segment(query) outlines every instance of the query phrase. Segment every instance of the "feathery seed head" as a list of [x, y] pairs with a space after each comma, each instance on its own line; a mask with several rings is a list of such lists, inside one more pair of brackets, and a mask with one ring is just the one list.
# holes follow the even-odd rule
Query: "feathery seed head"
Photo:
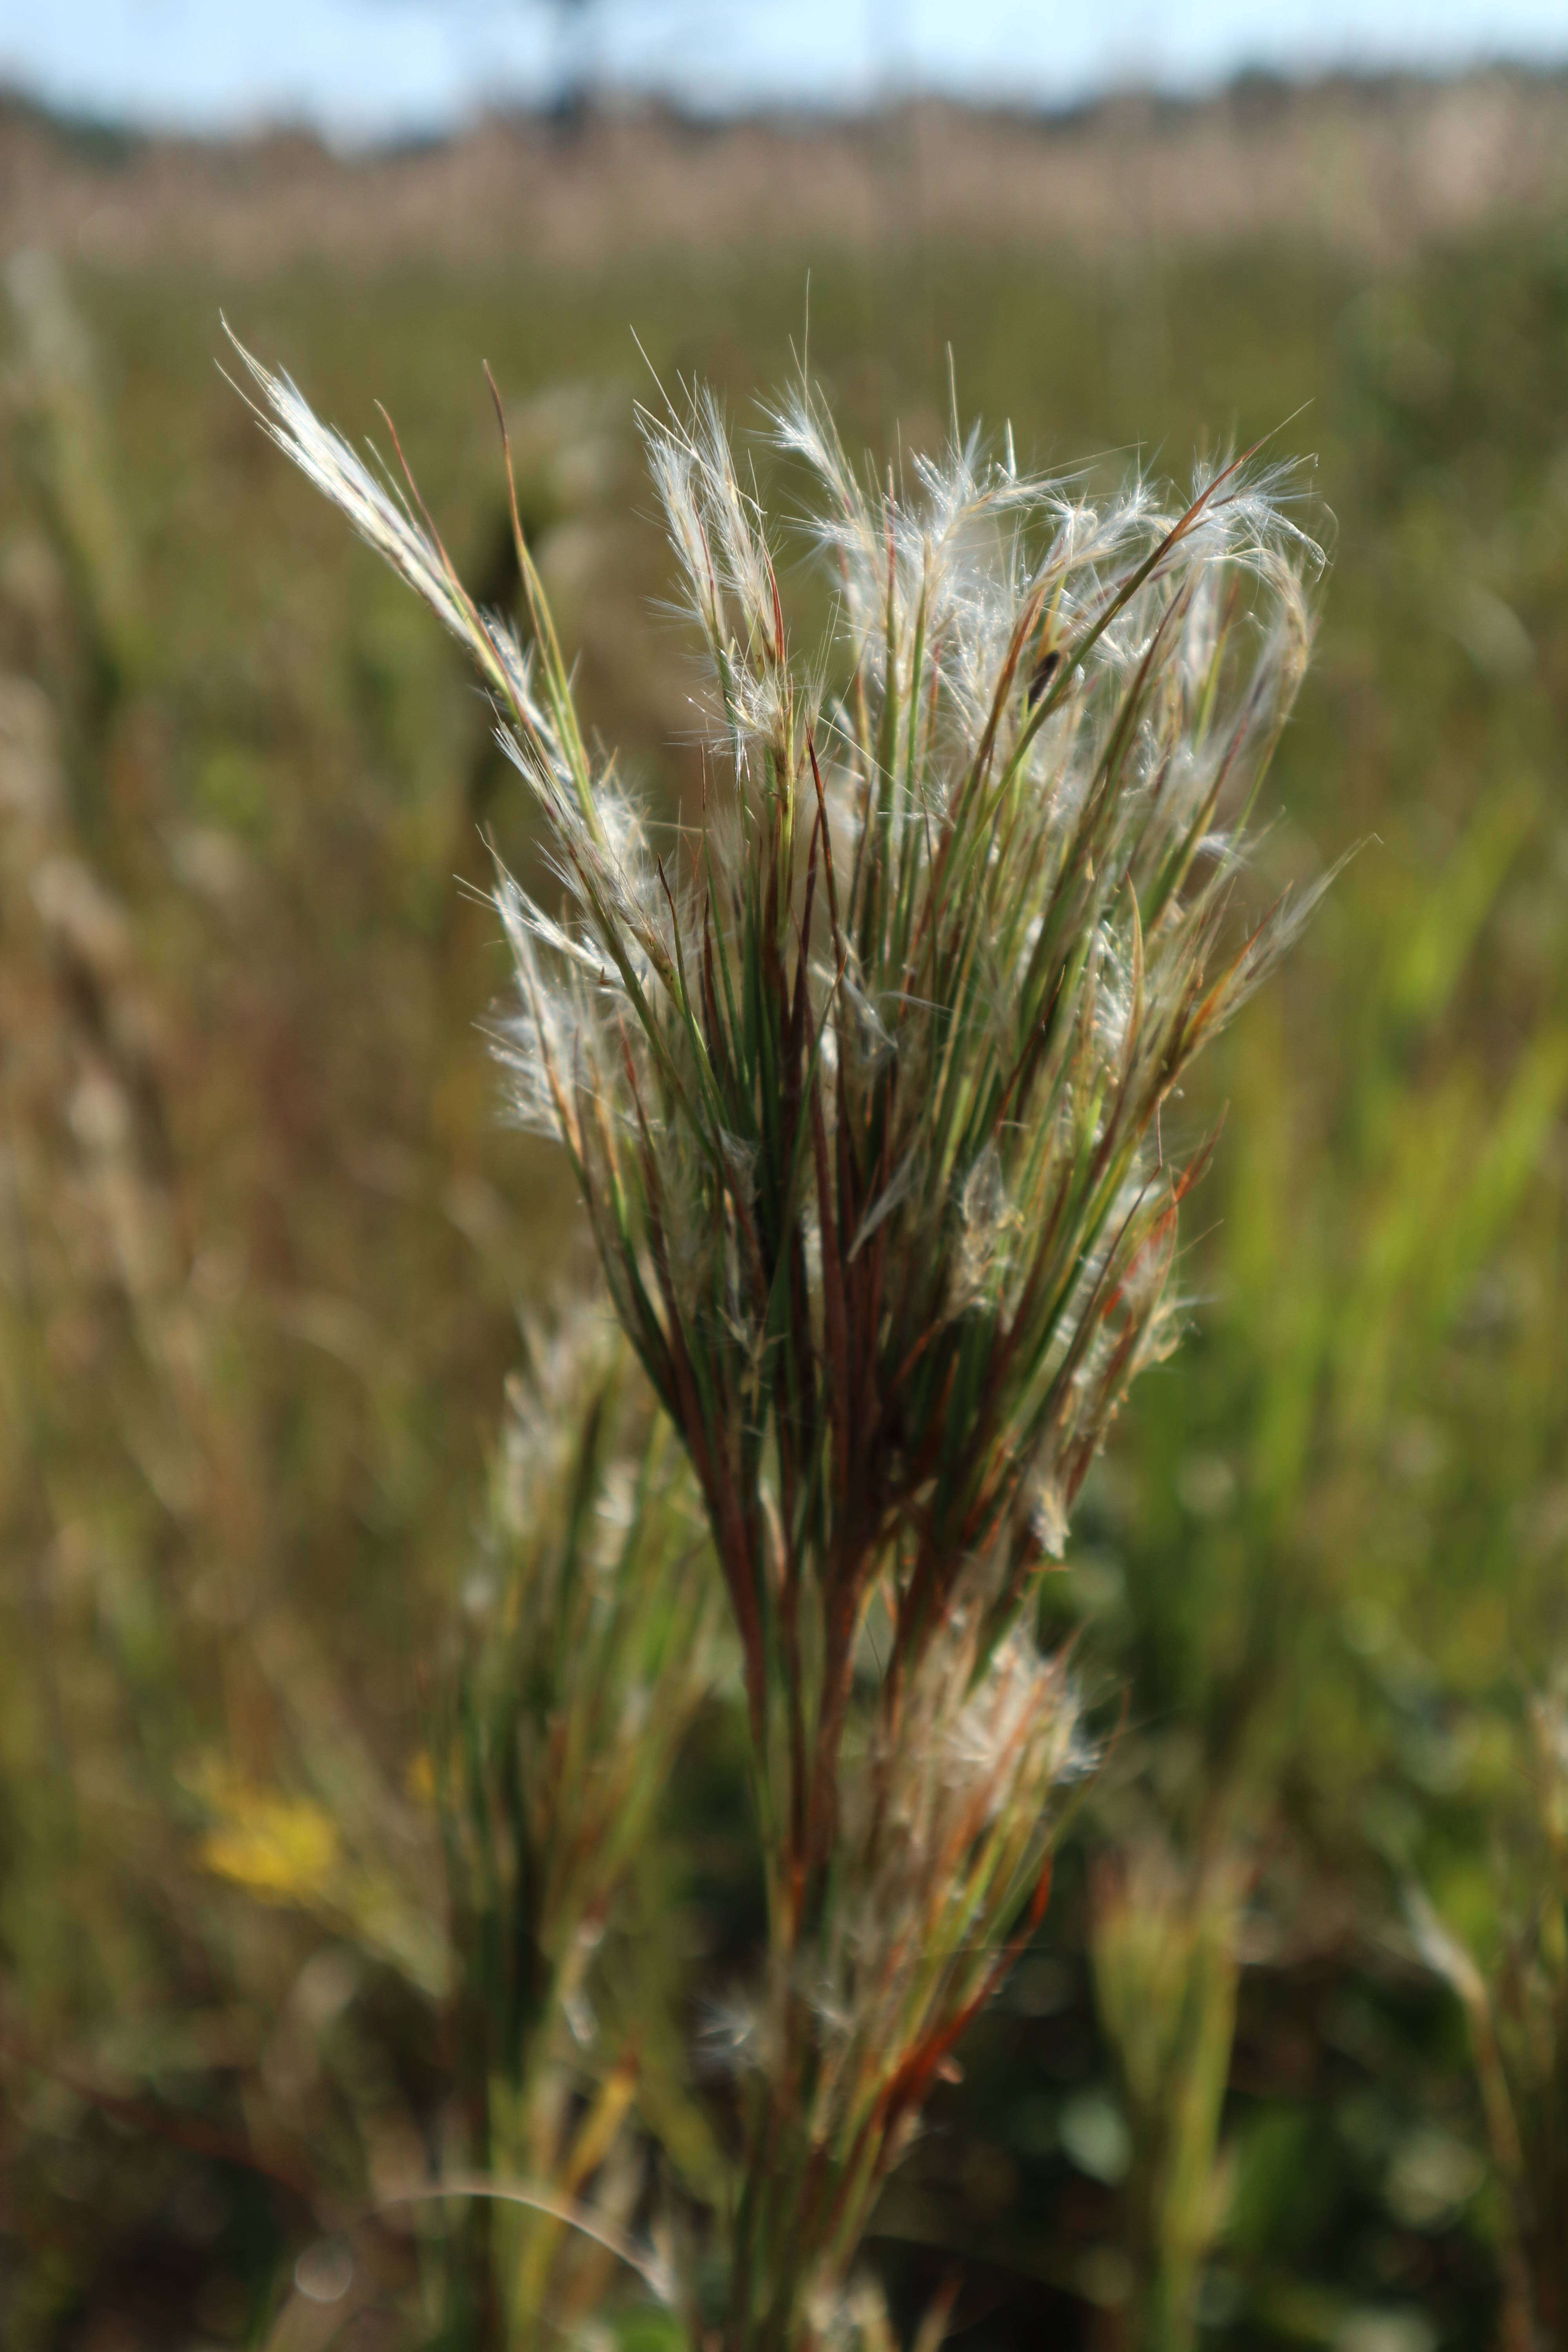
[[[825, 403], [804, 386], [772, 418], [773, 440], [815, 482], [815, 538], [838, 579], [836, 634], [806, 659], [792, 647], [765, 519], [710, 397], [643, 421], [649, 460], [710, 679], [716, 780], [690, 854], [654, 857], [634, 804], [583, 735], [547, 602], [520, 529], [516, 546], [532, 625], [528, 648], [465, 595], [432, 530], [311, 415], [292, 385], [248, 362], [278, 440], [468, 646], [496, 699], [500, 737], [540, 809], [561, 899], [548, 908], [501, 875], [495, 896], [516, 962], [518, 1002], [496, 1038], [520, 1120], [559, 1137], [571, 1156], [617, 1317], [689, 1454], [742, 1644], [778, 1969], [753, 2042], [763, 2084], [807, 2084], [799, 2112], [762, 2111], [734, 2297], [773, 2314], [759, 2341], [791, 2343], [805, 2294], [837, 2293], [873, 2197], [957, 2035], [1038, 1913], [1059, 1802], [1086, 1761], [1069, 1679], [1028, 1643], [1024, 1607], [1131, 1379], [1170, 1345], [1178, 1205], [1204, 1162], [1169, 1160], [1161, 1106], [1305, 919], [1311, 892], [1237, 942], [1228, 934], [1247, 814], [1307, 660], [1316, 551], [1291, 518], [1293, 476], [1242, 458], [1200, 472], [1184, 501], [1136, 475], [1110, 499], [988, 458], [976, 436], [883, 483], [849, 465]], [[868, 1699], [856, 1668], [874, 1607], [889, 1635]]]
[[816, 394], [801, 389], [773, 417], [773, 438], [816, 478], [816, 536], [840, 574], [837, 693], [826, 708], [790, 643], [764, 520], [711, 398], [642, 422], [733, 764], [734, 824], [718, 805], [684, 871], [653, 858], [635, 806], [584, 744], [562, 656], [524, 550], [535, 636], [528, 653], [467, 599], [434, 535], [279, 379], [250, 362], [278, 440], [471, 646], [498, 698], [502, 738], [542, 808], [564, 903], [552, 913], [502, 877], [496, 894], [518, 968], [518, 1005], [497, 1038], [520, 1118], [567, 1144], [629, 1335], [693, 1454], [747, 1643], [754, 1706], [766, 1681], [770, 1585], [805, 1576], [845, 1656], [872, 1575], [892, 1559], [900, 1660], [920, 1644], [1031, 1476], [1069, 1503], [1130, 1377], [1164, 1341], [1162, 1305], [1185, 1174], [1165, 1162], [1155, 1118], [1186, 1065], [1264, 975], [1310, 906], [1283, 907], [1237, 949], [1223, 945], [1244, 816], [1301, 673], [1310, 635], [1307, 584], [1320, 559], [1289, 513], [1293, 477], [1242, 460], [1200, 471], [1184, 504], [1137, 475], [1112, 499], [986, 458], [976, 437], [913, 467], [913, 490], [861, 480]]

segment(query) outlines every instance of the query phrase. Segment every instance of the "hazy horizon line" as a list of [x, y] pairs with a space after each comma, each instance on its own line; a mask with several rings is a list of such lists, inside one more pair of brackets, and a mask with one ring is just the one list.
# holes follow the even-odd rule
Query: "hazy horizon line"
[[822, 92], [710, 98], [654, 83], [605, 78], [552, 95], [523, 91], [479, 101], [441, 121], [347, 134], [305, 107], [260, 109], [252, 116], [206, 123], [58, 100], [0, 67], [0, 114], [24, 112], [68, 141], [225, 146], [305, 137], [331, 150], [394, 156], [457, 142], [491, 122], [558, 129], [581, 120], [660, 119], [698, 131], [752, 125], [808, 128], [877, 120], [933, 105], [970, 115], [1067, 129], [1124, 107], [1181, 115], [1249, 98], [1289, 103], [1331, 91], [1378, 99], [1494, 79], [1545, 83], [1568, 81], [1568, 47], [1561, 58], [1537, 59], [1502, 52], [1454, 62], [1332, 63], [1292, 68], [1273, 63], [1240, 64], [1222, 79], [1200, 83], [1154, 78], [1121, 79], [1063, 95], [999, 93], [914, 81], [876, 92], [858, 90], [839, 103]]

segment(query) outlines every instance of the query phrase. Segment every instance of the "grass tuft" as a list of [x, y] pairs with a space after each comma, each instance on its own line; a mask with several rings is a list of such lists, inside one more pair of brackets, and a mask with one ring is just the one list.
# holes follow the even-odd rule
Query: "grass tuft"
[[1026, 1608], [1130, 1382], [1173, 1344], [1177, 1212], [1208, 1150], [1178, 1151], [1161, 1118], [1190, 1065], [1269, 970], [1325, 884], [1282, 902], [1249, 930], [1233, 918], [1247, 813], [1307, 662], [1319, 552], [1294, 519], [1296, 477], [1252, 452], [1202, 473], [1181, 499], [1137, 475], [1110, 499], [986, 456], [976, 436], [882, 482], [853, 468], [821, 398], [805, 383], [771, 416], [771, 439], [812, 484], [811, 529], [839, 584], [837, 629], [803, 657], [792, 640], [771, 528], [711, 396], [643, 416], [644, 440], [707, 676], [708, 791], [697, 826], [667, 857], [614, 765], [586, 741], [545, 593], [511, 504], [531, 642], [467, 595], [421, 503], [320, 425], [294, 387], [244, 354], [275, 438], [467, 645], [496, 701], [499, 736], [542, 815], [560, 903], [500, 876], [495, 895], [517, 965], [518, 1003], [497, 1031], [516, 1114], [570, 1154], [617, 1317], [691, 1460], [740, 1640], [769, 1902], [770, 1972], [762, 1995], [724, 2329], [735, 2350], [816, 2341], [847, 2280], [875, 2197], [960, 2035], [1044, 1906], [1052, 1831], [1085, 1755], [1065, 1669], [1034, 1651]]

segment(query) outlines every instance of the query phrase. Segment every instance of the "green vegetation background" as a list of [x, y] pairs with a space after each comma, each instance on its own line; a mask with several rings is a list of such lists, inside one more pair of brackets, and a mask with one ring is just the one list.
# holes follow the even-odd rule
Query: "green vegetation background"
[[[534, 849], [456, 652], [270, 448], [217, 371], [220, 298], [247, 341], [356, 435], [384, 400], [458, 565], [507, 593], [488, 358], [521, 422], [526, 505], [593, 719], [671, 819], [701, 791], [688, 667], [630, 425], [650, 376], [709, 379], [742, 421], [788, 371], [804, 315], [804, 256], [579, 275], [291, 277], [247, 289], [74, 271], [68, 293], [91, 335], [90, 394], [50, 394], [35, 351], [12, 382], [0, 506], [0, 668], [43, 689], [0, 710], [11, 743], [58, 737], [52, 886], [9, 850], [0, 982], [6, 1095], [0, 1592], [0, 2333], [20, 2352], [263, 2342], [324, 2181], [341, 2200], [430, 2154], [444, 2089], [437, 1892], [421, 1832], [423, 1706], [468, 1576], [517, 1306], [591, 1272], [562, 1165], [502, 1126], [477, 1022], [505, 984], [480, 832], [526, 868]], [[1515, 1796], [1520, 1697], [1566, 1655], [1568, 1323], [1564, 1263], [1568, 1071], [1568, 229], [1522, 229], [1378, 271], [1305, 247], [1059, 262], [999, 250], [812, 256], [809, 349], [847, 429], [886, 457], [941, 434], [952, 345], [960, 405], [1042, 463], [1184, 471], [1195, 451], [1274, 431], [1280, 453], [1316, 452], [1317, 523], [1333, 544], [1319, 658], [1267, 792], [1258, 892], [1357, 850], [1311, 931], [1181, 1108], [1181, 1145], [1231, 1105], [1215, 1167], [1191, 1205], [1186, 1345], [1136, 1393], [1047, 1603], [1100, 1695], [1130, 1694], [1108, 1791], [1064, 1864], [1045, 1931], [889, 2198], [880, 2251], [910, 2299], [964, 2257], [966, 2345], [1114, 2342], [1117, 2183], [1126, 2147], [1083, 1963], [1083, 1853], [1120, 1819], [1156, 1812], [1180, 1838], [1234, 1822], [1258, 1874], [1226, 2114], [1231, 2214], [1203, 2301], [1205, 2341], [1423, 2352], [1490, 2340], [1496, 2220], [1457, 2004], [1421, 1966], [1401, 1905], [1415, 1877], [1482, 1949], [1498, 1930], [1489, 1854]], [[755, 1924], [733, 1760], [715, 1729], [678, 1786], [686, 1874], [639, 1899], [679, 1908], [697, 1974], [720, 1992]]]

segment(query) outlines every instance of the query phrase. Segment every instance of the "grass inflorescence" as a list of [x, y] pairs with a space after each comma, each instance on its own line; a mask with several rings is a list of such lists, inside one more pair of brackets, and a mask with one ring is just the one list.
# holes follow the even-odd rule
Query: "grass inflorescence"
[[1248, 809], [1307, 662], [1317, 550], [1291, 518], [1293, 477], [1247, 456], [1209, 469], [1175, 502], [1140, 476], [1103, 501], [1079, 481], [1033, 478], [971, 439], [885, 480], [856, 471], [808, 383], [772, 417], [772, 439], [814, 484], [813, 531], [837, 580], [837, 626], [803, 657], [792, 641], [769, 524], [711, 399], [644, 418], [648, 456], [706, 667], [707, 787], [699, 822], [662, 855], [633, 795], [580, 725], [568, 666], [521, 526], [515, 536], [531, 641], [468, 597], [421, 506], [319, 424], [295, 388], [247, 359], [275, 437], [468, 646], [494, 698], [500, 740], [535, 800], [561, 895], [550, 903], [502, 873], [494, 894], [515, 956], [519, 1000], [497, 1032], [516, 1114], [569, 1152], [616, 1314], [692, 1464], [739, 1637], [769, 1904], [770, 1967], [757, 2005], [724, 2326], [731, 2346], [792, 2346], [826, 2332], [877, 2193], [961, 2034], [1043, 1907], [1056, 1823], [1089, 1754], [1067, 1670], [1036, 1648], [1028, 1602], [1129, 1383], [1172, 1344], [1178, 1205], [1205, 1160], [1161, 1119], [1187, 1067], [1279, 956], [1314, 893], [1244, 927], [1233, 913]]

